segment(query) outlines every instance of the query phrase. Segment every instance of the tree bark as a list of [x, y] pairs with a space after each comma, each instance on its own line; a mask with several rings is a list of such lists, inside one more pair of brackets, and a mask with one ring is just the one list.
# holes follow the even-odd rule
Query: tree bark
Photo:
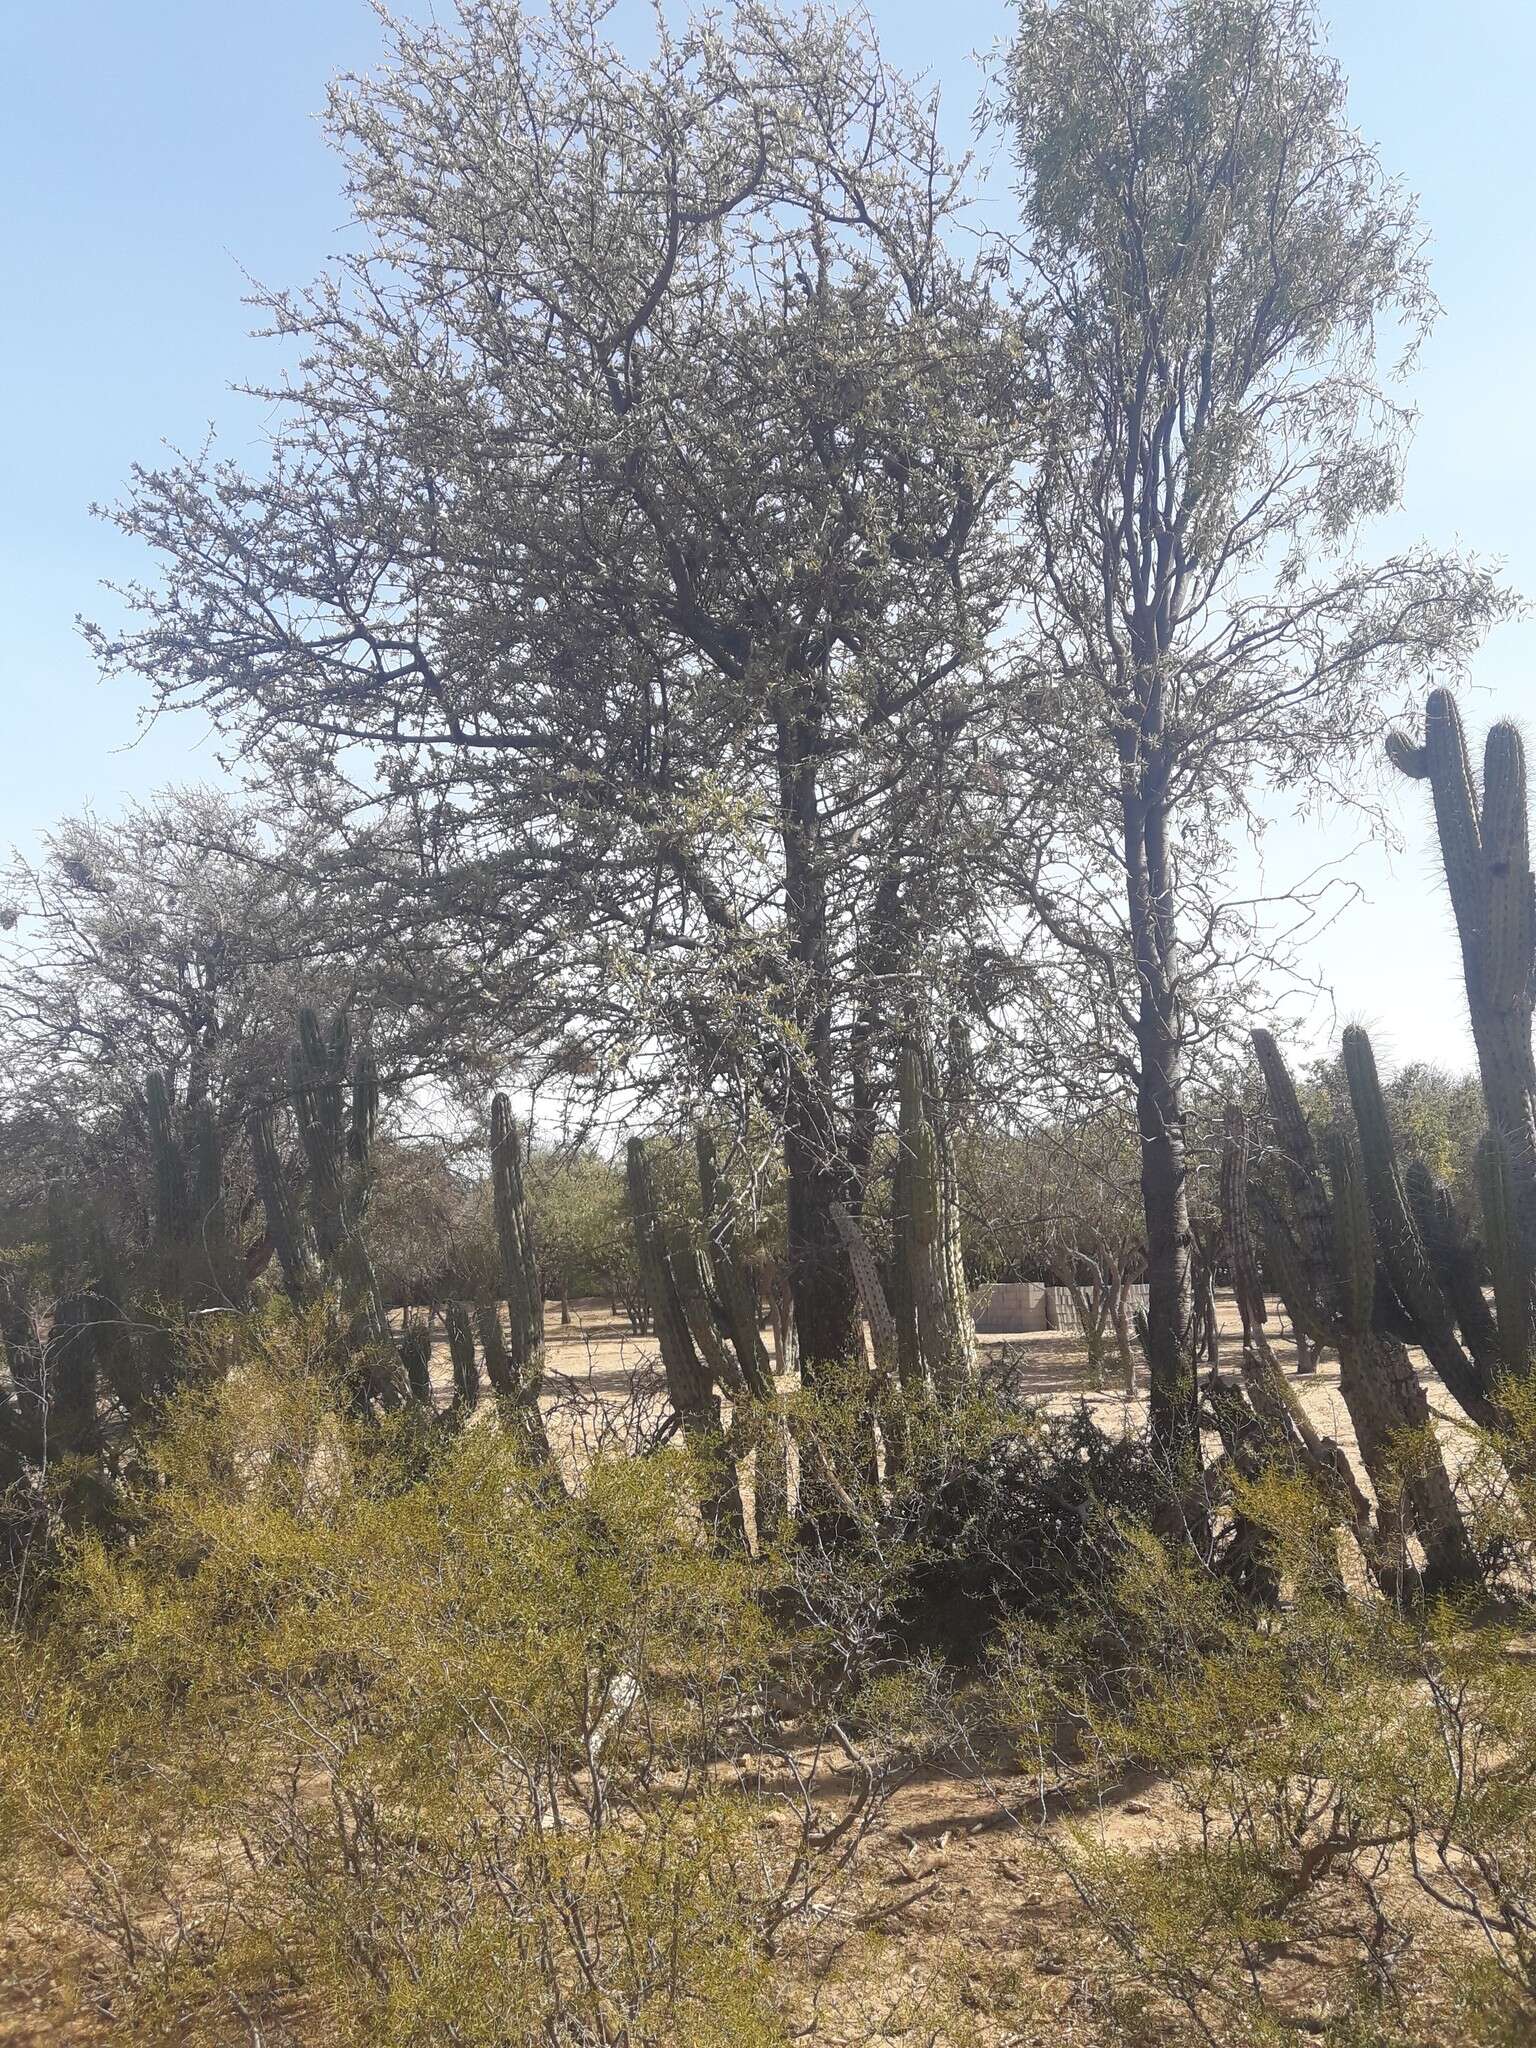
[[1122, 802], [1129, 920], [1139, 992], [1136, 1032], [1138, 1055], [1136, 1108], [1141, 1151], [1140, 1181], [1147, 1243], [1149, 1378], [1153, 1442], [1172, 1479], [1187, 1486], [1198, 1466], [1197, 1388], [1192, 1347], [1194, 1304], [1183, 1105], [1183, 1049], [1173, 891], [1167, 844], [1167, 804], [1160, 763], [1147, 760], [1146, 727], [1157, 728], [1157, 683], [1142, 738], [1122, 767]]
[[778, 754], [789, 945], [796, 981], [792, 1001], [797, 1043], [790, 1057], [784, 1133], [788, 1261], [802, 1373], [809, 1385], [827, 1368], [854, 1357], [858, 1348], [854, 1283], [832, 1210], [849, 1196], [847, 1168], [839, 1149], [832, 1104], [833, 1014], [825, 865], [812, 708], [804, 705], [779, 719]]

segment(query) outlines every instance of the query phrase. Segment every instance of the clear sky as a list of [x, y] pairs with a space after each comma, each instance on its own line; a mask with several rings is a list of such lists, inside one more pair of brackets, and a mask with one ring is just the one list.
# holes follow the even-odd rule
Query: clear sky
[[[20, 0], [0, 18], [0, 72], [8, 82], [0, 158], [7, 217], [0, 243], [0, 385], [7, 414], [0, 522], [0, 841], [31, 846], [39, 829], [88, 800], [101, 812], [167, 781], [217, 774], [211, 739], [190, 716], [168, 719], [136, 743], [140, 707], [130, 686], [100, 684], [72, 625], [76, 614], [112, 616], [98, 584], [148, 566], [87, 508], [116, 494], [133, 460], [154, 460], [163, 441], [193, 447], [215, 421], [228, 451], [257, 453], [261, 414], [227, 386], [271, 368], [271, 349], [249, 338], [242, 273], [294, 284], [316, 272], [345, 221], [337, 171], [314, 119], [330, 71], [368, 66], [381, 49], [377, 22], [362, 0]], [[1503, 557], [1511, 584], [1536, 598], [1536, 410], [1527, 397], [1536, 314], [1536, 195], [1530, 91], [1536, 72], [1536, 0], [1335, 0], [1328, 12], [1357, 122], [1421, 197], [1444, 314], [1411, 389], [1423, 413], [1403, 513], [1381, 538], [1422, 537]], [[1407, 853], [1352, 864], [1371, 901], [1345, 915], [1312, 955], [1334, 989], [1340, 1018], [1370, 1022], [1388, 1058], [1468, 1059], [1448, 910], [1433, 877], [1420, 792], [1403, 789]], [[891, 60], [937, 77], [958, 130], [975, 94], [970, 55], [1008, 28], [1002, 0], [875, 0], [874, 12]], [[1503, 626], [1478, 660], [1470, 706], [1473, 723], [1535, 710], [1536, 625]], [[1346, 847], [1349, 838], [1281, 824], [1271, 854], [1272, 877]]]

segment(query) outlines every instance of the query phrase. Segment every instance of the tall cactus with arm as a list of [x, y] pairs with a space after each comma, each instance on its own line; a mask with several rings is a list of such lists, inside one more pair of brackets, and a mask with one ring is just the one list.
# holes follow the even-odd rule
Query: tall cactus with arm
[[1386, 742], [1389, 758], [1404, 774], [1430, 782], [1441, 858], [1458, 932], [1468, 1009], [1489, 1125], [1489, 1143], [1479, 1174], [1487, 1247], [1499, 1304], [1500, 1350], [1506, 1370], [1523, 1377], [1532, 1370], [1531, 1332], [1536, 1301], [1536, 1069], [1532, 1049], [1533, 1002], [1536, 998], [1536, 888], [1531, 868], [1526, 768], [1520, 733], [1506, 721], [1493, 725], [1485, 745], [1480, 802], [1457, 707], [1448, 690], [1436, 689], [1428, 697], [1422, 746], [1394, 731]]

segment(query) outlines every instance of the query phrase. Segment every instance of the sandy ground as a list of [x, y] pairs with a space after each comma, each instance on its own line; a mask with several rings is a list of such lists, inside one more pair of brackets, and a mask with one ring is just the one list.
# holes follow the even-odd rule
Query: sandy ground
[[[655, 1339], [634, 1334], [622, 1313], [614, 1314], [605, 1300], [573, 1302], [570, 1325], [562, 1325], [558, 1305], [546, 1310], [548, 1392], [543, 1403], [554, 1440], [587, 1449], [628, 1440], [636, 1429], [654, 1428], [667, 1410]], [[984, 1361], [1010, 1364], [1024, 1397], [1059, 1412], [1085, 1400], [1098, 1426], [1114, 1435], [1144, 1427], [1147, 1409], [1144, 1368], [1136, 1398], [1124, 1398], [1112, 1345], [1105, 1365], [1109, 1384], [1097, 1387], [1089, 1379], [1081, 1336], [1072, 1332], [1034, 1331], [990, 1334], [978, 1341]], [[1272, 1304], [1266, 1329], [1272, 1348], [1315, 1428], [1340, 1443], [1360, 1470], [1354, 1431], [1340, 1393], [1338, 1358], [1328, 1352], [1313, 1374], [1296, 1374], [1294, 1340], [1282, 1308]], [[1419, 1354], [1410, 1352], [1454, 1464], [1462, 1413]], [[1217, 1294], [1217, 1318], [1222, 1368], [1237, 1373], [1241, 1326], [1231, 1295]], [[434, 1350], [433, 1379], [445, 1404], [451, 1397], [451, 1371], [445, 1344]], [[762, 1332], [771, 1354], [771, 1331]]]

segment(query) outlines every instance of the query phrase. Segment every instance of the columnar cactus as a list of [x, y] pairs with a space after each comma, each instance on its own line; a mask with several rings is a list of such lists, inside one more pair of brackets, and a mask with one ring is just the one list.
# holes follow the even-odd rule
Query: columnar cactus
[[[1383, 1325], [1377, 1237], [1363, 1162], [1354, 1139], [1341, 1131], [1332, 1135], [1327, 1179], [1292, 1080], [1271, 1034], [1256, 1030], [1252, 1037], [1264, 1078], [1287, 1186], [1287, 1204], [1263, 1203], [1261, 1211], [1267, 1265], [1283, 1275], [1310, 1333], [1339, 1347], [1340, 1391], [1351, 1416], [1363, 1462], [1377, 1492], [1384, 1576], [1395, 1575], [1389, 1553], [1400, 1546], [1393, 1505], [1401, 1484], [1409, 1520], [1424, 1549], [1426, 1582], [1433, 1587], [1461, 1584], [1476, 1575], [1477, 1565], [1433, 1431], [1428, 1404], [1399, 1336]], [[1408, 1466], [1400, 1469], [1397, 1458], [1407, 1446]]]
[[[627, 1147], [627, 1183], [637, 1257], [657, 1339], [669, 1398], [682, 1430], [711, 1460], [727, 1466], [720, 1405], [710, 1371], [697, 1349], [666, 1241], [645, 1141], [634, 1136]], [[705, 1506], [717, 1534], [745, 1543], [745, 1518], [734, 1474], [724, 1474], [718, 1493]]]
[[1220, 1195], [1223, 1241], [1243, 1331], [1242, 1378], [1251, 1406], [1269, 1445], [1283, 1452], [1310, 1471], [1339, 1502], [1363, 1543], [1370, 1528], [1370, 1509], [1339, 1446], [1314, 1429], [1304, 1406], [1287, 1383], [1264, 1331], [1267, 1318], [1257, 1238], [1252, 1221], [1249, 1184], [1250, 1144], [1243, 1112], [1234, 1105], [1227, 1114], [1220, 1174]]
[[509, 1322], [509, 1350], [524, 1391], [536, 1389], [542, 1378], [545, 1348], [543, 1302], [535, 1245], [524, 1184], [521, 1147], [508, 1095], [500, 1092], [493, 1098], [491, 1124], [491, 1163], [495, 1219]]
[[461, 1416], [473, 1410], [478, 1403], [481, 1387], [474, 1326], [463, 1305], [456, 1301], [449, 1303], [445, 1313], [445, 1326], [453, 1373], [454, 1395], [454, 1413]]
[[843, 1203], [832, 1205], [832, 1216], [848, 1256], [860, 1304], [868, 1327], [877, 1371], [884, 1373], [895, 1363], [898, 1354], [897, 1325], [882, 1282], [874, 1253], [858, 1220], [853, 1217]]
[[247, 1281], [244, 1257], [236, 1253], [226, 1226], [223, 1152], [217, 1123], [208, 1100], [178, 1110], [171, 1076], [152, 1071], [145, 1083], [145, 1113], [150, 1145], [153, 1235], [148, 1270], [141, 1276], [147, 1293], [190, 1303], [228, 1303], [244, 1298]]
[[345, 1325], [344, 1339], [357, 1369], [353, 1393], [360, 1405], [397, 1406], [410, 1390], [416, 1362], [397, 1351], [363, 1227], [370, 1194], [372, 1145], [378, 1110], [378, 1078], [370, 1055], [365, 1051], [351, 1059], [350, 1021], [340, 1013], [324, 1033], [313, 1010], [300, 1014], [299, 1037], [290, 1057], [290, 1102], [306, 1162], [307, 1230], [287, 1188], [269, 1113], [258, 1110], [247, 1120], [253, 1161], [267, 1226], [290, 1296], [298, 1302], [316, 1299], [333, 1284]]
[[298, 1042], [291, 1057], [291, 1102], [309, 1170], [310, 1219], [321, 1259], [337, 1277], [360, 1340], [370, 1353], [374, 1393], [389, 1401], [396, 1376], [390, 1369], [394, 1353], [393, 1337], [363, 1228], [371, 1190], [371, 1154], [379, 1103], [378, 1077], [371, 1055], [363, 1050], [352, 1060], [350, 1021], [340, 1012], [324, 1034], [312, 1009], [300, 1013]]
[[400, 1340], [399, 1353], [412, 1397], [418, 1406], [429, 1411], [435, 1407], [430, 1372], [432, 1340], [429, 1326], [408, 1318]]
[[155, 1230], [169, 1244], [186, 1245], [191, 1238], [191, 1219], [185, 1157], [175, 1129], [170, 1087], [164, 1074], [152, 1071], [146, 1079], [145, 1098], [153, 1174]]
[[931, 1056], [922, 1033], [914, 1027], [902, 1049], [898, 1073], [900, 1108], [895, 1193], [896, 1247], [894, 1269], [898, 1366], [903, 1385], [912, 1391], [934, 1390], [951, 1400], [975, 1380], [975, 1338], [960, 1236], [958, 1178]]
[[493, 1391], [499, 1396], [515, 1396], [518, 1384], [517, 1377], [503, 1331], [498, 1303], [494, 1301], [477, 1303], [474, 1314], [489, 1381]]
[[297, 1304], [311, 1300], [317, 1288], [318, 1277], [306, 1237], [303, 1221], [283, 1170], [270, 1109], [256, 1108], [247, 1117], [247, 1132], [255, 1178], [268, 1233], [289, 1298]]
[[1532, 1312], [1529, 1257], [1520, 1222], [1517, 1180], [1508, 1145], [1498, 1133], [1490, 1130], [1478, 1144], [1476, 1172], [1484, 1231], [1484, 1244], [1494, 1293], [1499, 1354], [1510, 1371], [1522, 1377], [1530, 1372], [1532, 1351]]
[[314, 1010], [300, 1012], [298, 1042], [290, 1056], [290, 1099], [308, 1167], [311, 1223], [322, 1260], [333, 1265], [356, 1240], [369, 1192], [368, 1168], [378, 1104], [377, 1075], [366, 1051], [352, 1064], [350, 1023], [344, 1011], [333, 1019], [329, 1032], [323, 1034]]
[[[695, 1131], [701, 1206], [707, 1237], [705, 1251], [681, 1246], [673, 1259], [690, 1319], [696, 1321], [703, 1354], [736, 1404], [731, 1433], [736, 1447], [754, 1452], [753, 1500], [756, 1530], [760, 1547], [782, 1529], [793, 1493], [791, 1440], [787, 1420], [780, 1409], [772, 1361], [760, 1335], [758, 1286], [742, 1252], [738, 1220], [741, 1201], [720, 1170], [713, 1136], [702, 1126]], [[718, 1356], [710, 1341], [711, 1332], [728, 1335], [729, 1343]]]
[[510, 1384], [497, 1390], [509, 1402], [535, 1456], [546, 1461], [551, 1453], [539, 1403], [545, 1368], [544, 1305], [534, 1236], [524, 1182], [522, 1151], [509, 1097], [498, 1091], [492, 1101], [490, 1154], [494, 1214], [508, 1317], [508, 1339], [503, 1344], [498, 1320], [493, 1350], [487, 1345], [487, 1365], [494, 1385], [504, 1359]]
[[682, 1307], [697, 1350], [707, 1368], [714, 1384], [734, 1397], [745, 1391], [745, 1383], [716, 1290], [716, 1277], [710, 1257], [699, 1248], [685, 1228], [673, 1233], [667, 1256]]
[[1530, 1332], [1536, 1288], [1536, 1070], [1532, 1050], [1533, 999], [1536, 995], [1536, 883], [1532, 879], [1524, 750], [1519, 734], [1507, 721], [1494, 725], [1485, 744], [1480, 805], [1456, 703], [1447, 691], [1437, 688], [1427, 699], [1424, 745], [1418, 747], [1400, 733], [1390, 734], [1386, 752], [1402, 773], [1430, 781], [1442, 860], [1459, 936], [1469, 1013], [1492, 1140], [1498, 1151], [1481, 1179], [1496, 1206], [1483, 1215], [1491, 1253], [1496, 1240], [1506, 1255], [1502, 1349], [1506, 1369], [1524, 1376], [1532, 1367]]
[[[1368, 1034], [1353, 1025], [1344, 1031], [1343, 1053], [1371, 1219], [1392, 1301], [1403, 1317], [1400, 1333], [1419, 1346], [1461, 1407], [1475, 1420], [1495, 1426], [1499, 1418], [1483, 1364], [1461, 1343], [1452, 1298], [1455, 1286], [1449, 1258], [1450, 1236], [1438, 1230], [1427, 1240], [1398, 1164], [1390, 1121]], [[1480, 1333], [1486, 1325], [1486, 1312], [1479, 1298], [1480, 1315], [1474, 1312], [1473, 1328]]]
[[684, 1430], [719, 1428], [719, 1404], [710, 1372], [698, 1352], [668, 1251], [650, 1164], [643, 1139], [631, 1137], [627, 1150], [627, 1185], [637, 1254], [643, 1285], [651, 1310], [669, 1396]]
[[742, 1380], [757, 1400], [772, 1400], [774, 1392], [772, 1365], [760, 1335], [757, 1286], [740, 1251], [736, 1197], [719, 1170], [714, 1138], [702, 1125], [695, 1134], [702, 1209], [708, 1240], [708, 1270], [733, 1345]]

